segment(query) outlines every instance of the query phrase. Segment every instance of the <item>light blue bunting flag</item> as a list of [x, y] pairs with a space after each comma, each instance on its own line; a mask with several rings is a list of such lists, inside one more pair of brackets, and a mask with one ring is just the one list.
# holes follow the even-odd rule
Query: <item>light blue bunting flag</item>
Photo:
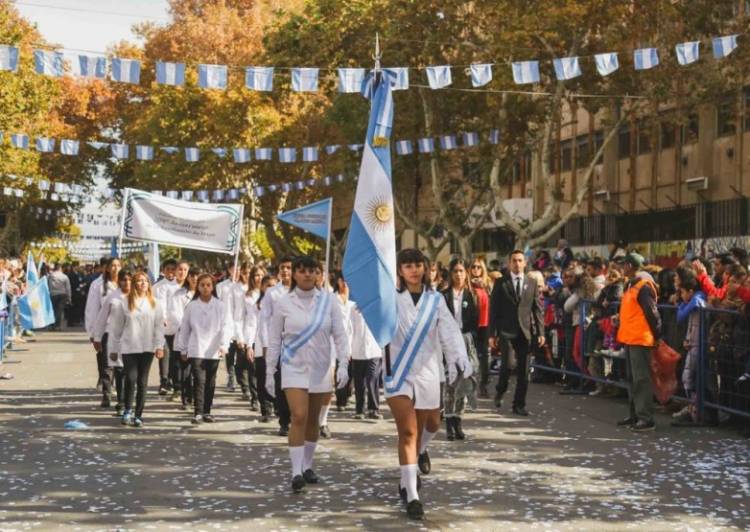
[[129, 146], [126, 144], [111, 144], [111, 150], [112, 156], [117, 159], [127, 159], [129, 155]]
[[65, 139], [60, 140], [60, 152], [64, 155], [77, 156], [79, 153], [79, 141], [75, 140]]
[[303, 181], [297, 181], [294, 185], [297, 190], [303, 190], [305, 186], [305, 182]]
[[604, 53], [595, 55], [595, 61], [598, 73], [602, 76], [608, 76], [619, 69], [619, 61], [617, 53], [614, 52], [610, 53]]
[[279, 148], [278, 153], [279, 151], [279, 161], [282, 163], [293, 163], [296, 161], [297, 153], [296, 148], [287, 147], [283, 148]]
[[246, 87], [251, 90], [260, 91], [272, 91], [273, 87], [274, 67], [246, 67]]
[[283, 183], [282, 182], [281, 187], [282, 192], [286, 193], [290, 192], [292, 188], [290, 183]]
[[398, 67], [394, 68], [388, 68], [383, 70], [389, 74], [390, 81], [393, 91], [402, 90], [407, 90], [409, 87], [409, 69], [406, 67]]
[[241, 164], [245, 163], [250, 162], [251, 158], [251, 154], [249, 149], [245, 148], [234, 148], [233, 151], [233, 158], [235, 163]]
[[396, 142], [396, 153], [399, 155], [407, 155], [413, 153], [413, 144], [411, 140], [400, 140]]
[[339, 93], [360, 93], [362, 89], [362, 85], [364, 81], [365, 73], [365, 68], [338, 68], [339, 86]]
[[560, 80], [568, 80], [573, 79], [582, 75], [578, 57], [567, 57], [563, 58], [558, 58], [554, 59], [553, 63], [557, 79]]
[[479, 145], [479, 137], [478, 133], [474, 132], [464, 132], [463, 135], [463, 145], [471, 147], [471, 146], [475, 146]]
[[97, 150], [102, 149], [110, 145], [107, 143], [96, 141], [88, 141], [87, 144], [92, 147], [92, 148]]
[[63, 54], [59, 52], [42, 50], [35, 50], [34, 53], [35, 71], [39, 74], [55, 77], [59, 77], [63, 75], [64, 71], [64, 61]]
[[695, 62], [699, 60], [700, 41], [695, 41], [678, 44], [675, 49], [678, 61], [679, 64], [684, 66]]
[[196, 196], [198, 200], [204, 202], [208, 202], [209, 198], [209, 194], [208, 191], [202, 190], [196, 192]]
[[214, 147], [215, 148], [211, 148], [211, 152], [215, 155], [220, 158], [222, 158], [226, 157], [227, 153], [227, 149], [226, 148]]
[[329, 176], [325, 176], [322, 181], [324, 186], [330, 186], [332, 182], [332, 178]]
[[495, 145], [499, 144], [501, 139], [500, 130], [498, 129], [494, 129], [489, 132], [488, 139], [489, 143]]
[[19, 48], [5, 45], [0, 45], [0, 71], [7, 71], [16, 72], [18, 67], [19, 57]]
[[185, 63], [175, 63], [158, 61], [156, 64], [156, 75], [157, 83], [172, 86], [183, 86], [185, 82]]
[[646, 48], [642, 49], [638, 49], [634, 51], [634, 66], [637, 71], [650, 69], [656, 67], [659, 63], [658, 52], [656, 48]]
[[171, 155], [175, 154], [180, 151], [178, 147], [170, 146], [162, 146], [164, 147], [160, 147], [160, 150], [166, 153]]
[[455, 135], [444, 135], [439, 138], [441, 150], [453, 150], [457, 148], [457, 140]]
[[452, 84], [452, 76], [451, 67], [446, 65], [441, 66], [432, 66], [426, 67], [426, 73], [429, 85], [431, 89], [438, 89], [443, 88]]
[[303, 147], [302, 152], [303, 158], [303, 162], [314, 162], [318, 160], [318, 147], [312, 146]]
[[136, 145], [136, 159], [141, 161], [146, 160], [152, 160], [154, 156], [154, 147], [147, 145]]
[[255, 159], [259, 161], [268, 161], [272, 160], [272, 156], [273, 152], [272, 148], [255, 148]]
[[434, 138], [422, 138], [418, 139], [418, 149], [420, 153], [430, 153], [434, 151]]
[[198, 162], [200, 158], [200, 153], [198, 147], [188, 147], [184, 149], [185, 153], [185, 158], [187, 162]]
[[331, 155], [335, 153], [340, 147], [340, 145], [327, 145], [325, 149], [327, 155]]
[[114, 81], [124, 83], [139, 84], [140, 80], [140, 63], [138, 60], [122, 58], [113, 58], [111, 63], [112, 73], [112, 78]]
[[714, 57], [718, 59], [724, 58], [731, 54], [737, 47], [737, 35], [728, 35], [730, 36], [717, 37], [712, 40], [712, 45]]
[[187, 201], [191, 201], [194, 195], [193, 191], [189, 190], [184, 190], [186, 191], [182, 191], [182, 199]]
[[348, 147], [349, 150], [353, 152], [357, 152], [363, 149], [363, 144], [349, 144]]
[[513, 62], [512, 67], [513, 79], [516, 84], [524, 84], [539, 83], [540, 80], [539, 65], [538, 61], [526, 61], [522, 62]]
[[14, 148], [23, 149], [28, 149], [29, 145], [29, 139], [27, 135], [23, 134], [17, 134], [19, 133], [11, 135], [11, 144]]
[[264, 195], [265, 191], [264, 187], [262, 186], [257, 186], [253, 189], [256, 197], [261, 197]]
[[40, 152], [47, 153], [54, 152], [55, 144], [55, 139], [46, 137], [37, 137], [36, 142], [36, 150]]
[[219, 89], [223, 90], [227, 88], [228, 70], [227, 65], [202, 64], [198, 64], [198, 71], [199, 85], [201, 88], [214, 89]]
[[471, 79], [473, 87], [480, 87], [489, 84], [493, 78], [492, 65], [490, 64], [472, 64], [470, 67]]
[[296, 92], [314, 92], [318, 91], [318, 82], [319, 68], [292, 68], [292, 90]]
[[106, 75], [107, 65], [107, 61], [106, 57], [98, 56], [78, 55], [78, 69], [77, 74], [82, 77], [101, 79], [104, 79]]
[[219, 189], [213, 191], [212, 198], [213, 201], [218, 202], [223, 201], [224, 197], [224, 191]]

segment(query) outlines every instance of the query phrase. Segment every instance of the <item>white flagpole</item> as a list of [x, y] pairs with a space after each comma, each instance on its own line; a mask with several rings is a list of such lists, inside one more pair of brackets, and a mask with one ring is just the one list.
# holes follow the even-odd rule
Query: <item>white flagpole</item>
[[241, 242], [242, 234], [244, 226], [244, 204], [240, 203], [240, 227], [234, 260], [234, 268], [233, 281], [236, 282], [239, 277], [239, 265], [238, 263], [241, 246]]
[[121, 259], [122, 257], [122, 244], [124, 233], [124, 226], [126, 217], [127, 203], [130, 192], [130, 188], [125, 188], [125, 195], [123, 199], [122, 211], [121, 216], [121, 225], [119, 234], [117, 252]]
[[324, 271], [324, 286], [329, 286], [329, 274], [330, 268], [329, 264], [330, 254], [331, 230], [332, 222], [332, 205], [333, 201], [332, 198], [329, 203], [327, 222], [328, 228], [328, 233], [326, 241], [325, 266]]

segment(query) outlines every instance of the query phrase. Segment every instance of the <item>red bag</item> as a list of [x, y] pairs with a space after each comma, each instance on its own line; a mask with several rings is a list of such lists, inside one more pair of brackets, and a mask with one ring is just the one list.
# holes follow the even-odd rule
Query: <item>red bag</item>
[[659, 340], [652, 354], [650, 367], [651, 371], [651, 377], [654, 395], [661, 404], [666, 404], [677, 389], [676, 367], [682, 356], [662, 340]]

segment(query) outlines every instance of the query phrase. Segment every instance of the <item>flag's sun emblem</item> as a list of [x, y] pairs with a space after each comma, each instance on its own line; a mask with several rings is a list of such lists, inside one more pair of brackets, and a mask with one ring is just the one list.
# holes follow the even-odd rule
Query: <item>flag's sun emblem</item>
[[367, 208], [367, 221], [369, 226], [377, 230], [383, 230], [389, 227], [392, 220], [393, 214], [392, 208], [385, 198], [379, 197], [370, 201]]

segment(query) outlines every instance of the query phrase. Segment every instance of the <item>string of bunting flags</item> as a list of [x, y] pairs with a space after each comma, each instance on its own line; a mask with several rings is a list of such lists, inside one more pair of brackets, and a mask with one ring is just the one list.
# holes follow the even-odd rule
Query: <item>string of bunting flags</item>
[[[77, 77], [93, 79], [109, 79], [114, 82], [140, 85], [142, 64], [138, 59], [72, 53], [58, 50], [35, 49], [33, 53], [35, 71], [41, 75], [59, 77], [69, 73]], [[289, 71], [292, 90], [296, 92], [319, 92], [320, 72], [334, 69], [311, 67], [238, 66], [213, 64], [196, 64], [198, 87], [205, 89], [227, 90], [230, 69], [244, 71], [244, 87], [252, 91], [269, 92], [274, 90], [277, 71]], [[506, 63], [477, 63], [466, 66], [439, 65], [435, 66], [385, 68], [394, 75], [395, 84], [392, 90], [405, 90], [410, 87], [410, 70], [423, 70], [430, 89], [441, 89], [453, 85], [453, 69], [463, 70], [469, 77], [472, 87], [483, 87], [493, 80], [493, 67]], [[186, 83], [186, 62], [157, 61], [154, 66], [156, 84], [182, 88]], [[367, 73], [366, 68], [336, 68], [338, 93], [360, 93]], [[512, 77], [516, 85], [540, 83], [540, 60], [511, 62]], [[581, 60], [590, 56], [558, 57], [552, 60], [554, 75], [559, 80], [570, 80], [582, 75]], [[635, 71], [648, 70], [660, 65], [662, 50], [652, 47], [632, 50], [632, 62]], [[624, 52], [608, 52], [593, 55], [593, 62], [599, 75], [608, 76], [621, 68], [620, 57]], [[673, 51], [678, 64], [684, 66], [697, 62], [701, 52], [702, 41], [692, 41], [677, 44]], [[722, 59], [730, 55], [738, 46], [738, 34], [711, 38], [711, 46], [714, 58]], [[0, 71], [17, 72], [20, 54], [19, 48], [11, 45], [0, 45]]]

